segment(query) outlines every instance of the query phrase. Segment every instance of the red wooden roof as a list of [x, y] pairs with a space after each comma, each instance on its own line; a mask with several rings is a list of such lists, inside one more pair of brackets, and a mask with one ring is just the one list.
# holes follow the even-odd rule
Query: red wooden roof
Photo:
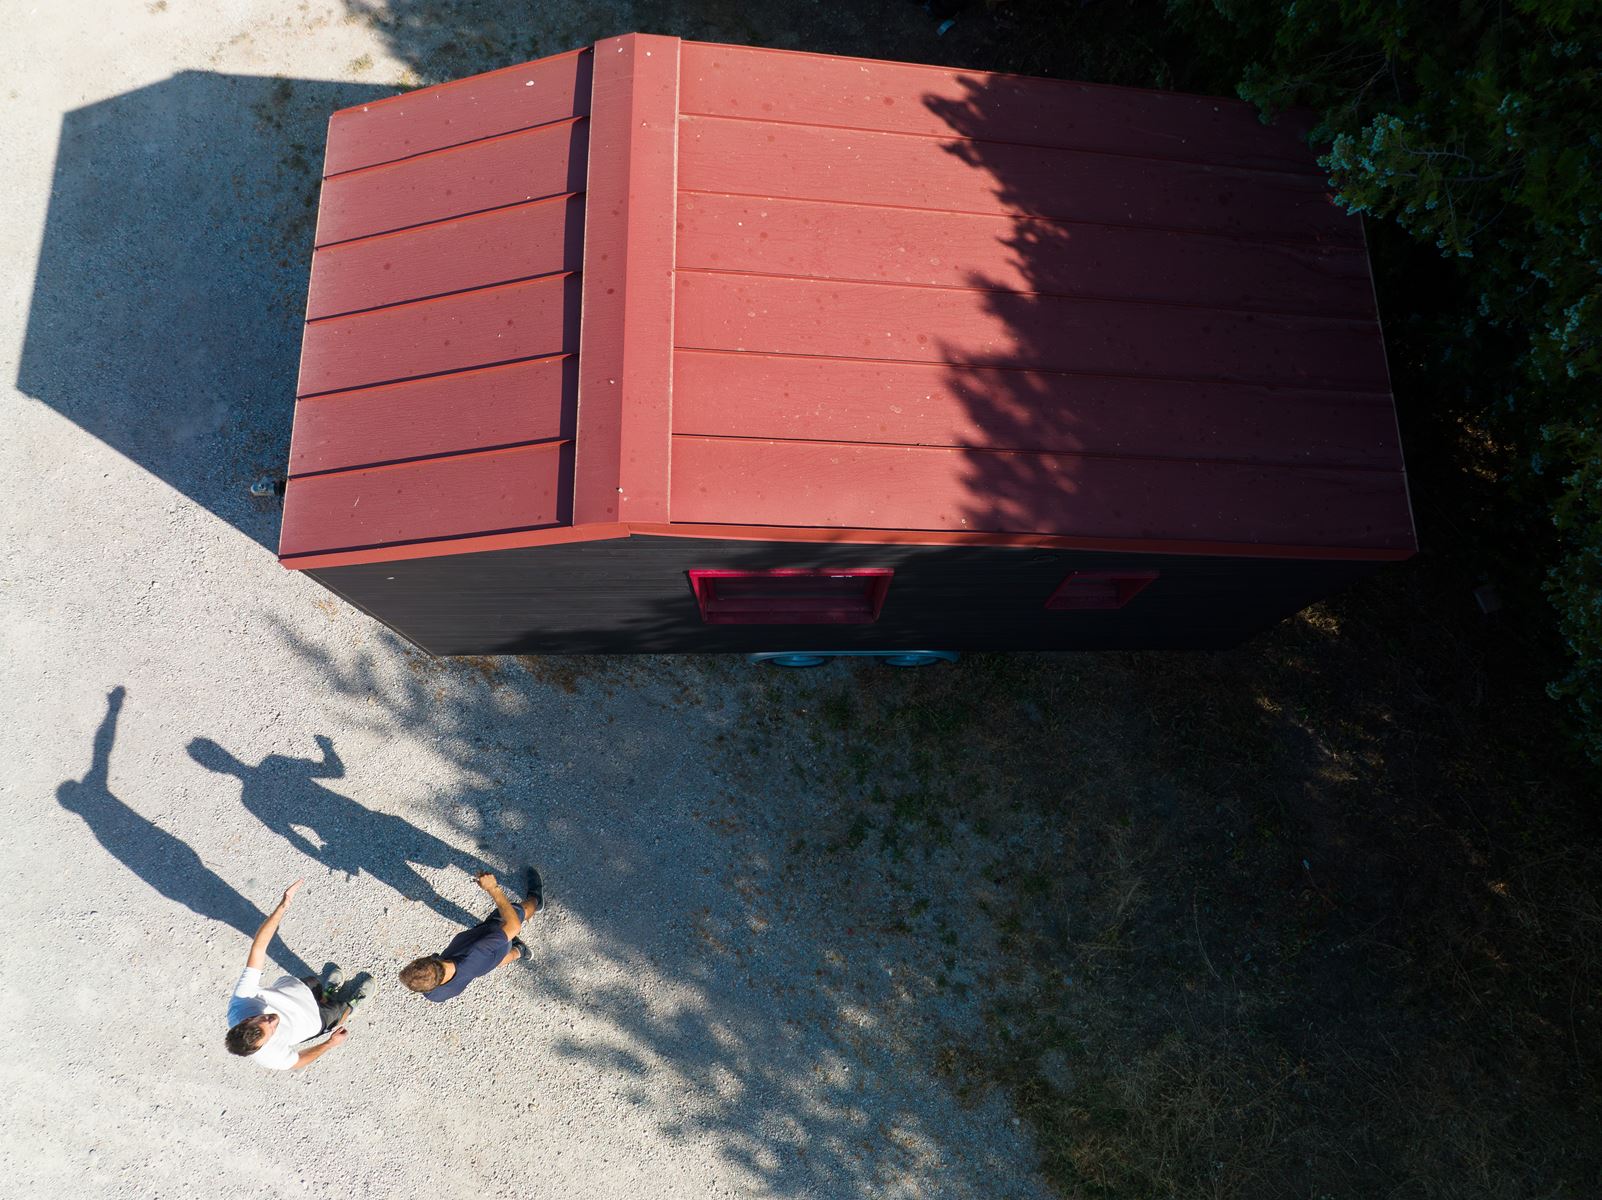
[[338, 112], [330, 125], [280, 552], [287, 566], [315, 566], [640, 533], [869, 541], [1036, 543], [1173, 552], [1381, 559], [1407, 556], [1415, 540], [1361, 224], [1332, 205], [1312, 155], [1291, 127], [1264, 127], [1246, 104], [1198, 97], [632, 35], [584, 50]]

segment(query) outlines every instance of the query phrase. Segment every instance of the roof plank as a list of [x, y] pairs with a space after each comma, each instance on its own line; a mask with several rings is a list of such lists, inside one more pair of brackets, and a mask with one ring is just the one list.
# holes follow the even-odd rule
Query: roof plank
[[1366, 256], [1360, 247], [1275, 243], [1092, 224], [1065, 224], [999, 215], [985, 216], [765, 198], [688, 193], [679, 197], [678, 268], [1048, 293], [1060, 295], [1163, 301], [1179, 295], [1196, 304], [1374, 318], [1374, 303]]
[[575, 276], [555, 276], [307, 324], [305, 331], [298, 394], [302, 396], [378, 384], [576, 350], [579, 287]]
[[939, 143], [904, 135], [702, 117], [681, 119], [679, 187], [694, 191], [917, 208], [942, 212], [1020, 215], [1307, 242], [1361, 245], [1360, 224], [1330, 202], [1322, 177], [1244, 171], [1238, 168], [1003, 144]]
[[576, 361], [570, 356], [536, 360], [348, 392], [297, 403], [289, 464], [291, 476], [573, 436]]
[[1389, 391], [1383, 347], [1371, 322], [1164, 305], [738, 275], [681, 274], [678, 279], [676, 343], [681, 348], [916, 362], [939, 362], [1030, 370]]
[[586, 122], [578, 121], [512, 134], [324, 180], [316, 236], [317, 247], [583, 190], [587, 142]]
[[674, 438], [675, 521], [698, 523], [1041, 533], [1115, 538], [1395, 548], [1413, 545], [1408, 505], [1393, 473], [949, 449], [730, 440], [679, 435]]
[[1384, 395], [1090, 376], [1052, 375], [935, 364], [679, 351], [675, 361], [673, 430], [677, 434], [728, 437], [1027, 450], [1397, 470], [1402, 466], [1391, 405]]
[[321, 249], [314, 252], [306, 317], [311, 320], [564, 271], [578, 271], [582, 265], [583, 203], [577, 196], [535, 202]]
[[565, 442], [533, 446], [294, 479], [286, 491], [279, 553], [286, 556], [362, 548], [398, 542], [421, 541], [560, 524], [569, 520], [567, 481], [571, 446]]
[[670, 523], [632, 523], [626, 528], [636, 535], [740, 541], [875, 545], [1044, 547], [1098, 552], [1222, 556], [1254, 558], [1372, 561], [1401, 561], [1416, 552], [1411, 545], [1390, 548], [1376, 547], [1318, 546], [1256, 542], [1225, 542], [1193, 539], [1103, 538], [1088, 535], [888, 529], [837, 526], [821, 527], [715, 523], [674, 522]]
[[587, 48], [341, 110], [330, 116], [324, 174], [328, 176], [587, 114], [589, 107], [591, 55]]
[[1304, 114], [1290, 113], [1266, 127], [1253, 107], [1236, 100], [873, 60], [691, 42], [682, 44], [682, 110], [685, 114], [736, 117], [944, 137], [959, 136], [1040, 146], [1164, 157], [1308, 173], [1317, 171], [1303, 139], [1308, 122]]

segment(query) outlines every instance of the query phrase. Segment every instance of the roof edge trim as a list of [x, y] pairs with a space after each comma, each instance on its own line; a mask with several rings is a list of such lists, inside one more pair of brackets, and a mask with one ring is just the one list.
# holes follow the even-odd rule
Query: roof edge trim
[[622, 538], [630, 535], [629, 527], [619, 523], [571, 526], [551, 526], [528, 530], [445, 538], [433, 541], [387, 545], [357, 550], [306, 553], [279, 557], [280, 565], [289, 570], [305, 570], [402, 561], [492, 551]]
[[629, 523], [630, 535], [740, 541], [783, 541], [860, 544], [1042, 548], [1120, 553], [1272, 559], [1393, 562], [1407, 560], [1417, 554], [1417, 547], [1352, 547], [1264, 544], [1219, 541], [1159, 539], [1120, 539], [1028, 533], [978, 533], [908, 530], [728, 525], [680, 523]]

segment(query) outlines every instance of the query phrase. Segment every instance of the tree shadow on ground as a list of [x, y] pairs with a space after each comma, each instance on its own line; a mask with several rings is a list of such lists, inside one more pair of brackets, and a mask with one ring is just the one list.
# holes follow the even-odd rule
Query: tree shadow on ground
[[828, 849], [842, 804], [836, 794], [810, 791], [784, 758], [808, 741], [803, 717], [776, 735], [748, 728], [744, 706], [768, 685], [805, 708], [805, 678], [754, 676], [743, 663], [710, 657], [567, 660], [433, 660], [381, 631], [355, 658], [333, 663], [285, 629], [286, 648], [318, 663], [356, 724], [427, 747], [454, 769], [430, 774], [459, 782], [415, 801], [423, 824], [448, 826], [450, 839], [477, 842], [514, 890], [525, 862], [542, 868], [549, 908], [524, 927], [534, 967], [479, 986], [524, 988], [529, 1004], [519, 1026], [526, 1056], [567, 1060], [566, 1077], [597, 1078], [676, 1145], [698, 1146], [737, 1193], [796, 1197], [863, 1195], [1039, 1196], [1031, 1153], [1000, 1094], [965, 1106], [934, 1070], [930, 1030], [964, 1018], [927, 986], [935, 971], [928, 955], [947, 950], [927, 920], [902, 915], [925, 892], [946, 912], [940, 881], [926, 880], [909, 892], [891, 883], [874, 853], [842, 857]]
[[344, 0], [348, 13], [378, 31], [390, 53], [408, 65], [414, 84], [428, 85], [575, 49], [615, 35], [639, 32], [704, 41], [937, 62], [951, 52], [952, 42], [937, 36], [938, 22], [909, 0], [883, 0], [876, 4], [822, 6], [802, 0], [610, 0], [582, 6], [556, 5], [535, 0], [508, 3], [481, 0]]
[[[1563, 1180], [1595, 1178], [1596, 1014], [1602, 991], [1595, 810], [1542, 722], [1539, 695], [1499, 693], [1501, 636], [1467, 610], [1416, 620], [1454, 585], [1452, 572], [1430, 563], [1371, 581], [1232, 652], [968, 656], [959, 667], [907, 673], [872, 665], [780, 674], [713, 658], [429, 660], [381, 633], [364, 661], [332, 677], [380, 726], [429, 738], [462, 779], [432, 803], [461, 832], [544, 863], [553, 903], [583, 924], [582, 940], [536, 926], [532, 1002], [557, 1016], [532, 1044], [592, 1068], [672, 1137], [696, 1142], [740, 1169], [747, 1187], [785, 1196], [916, 1190], [938, 1175], [949, 1195], [971, 1194], [980, 1175], [1028, 1195], [1032, 1154], [1009, 1127], [1011, 1104], [1031, 1122], [1049, 1177], [1064, 1194], [1370, 1195], [1385, 1180], [1416, 1178], [1416, 1195], [1563, 1196]], [[1504, 1164], [1492, 1184], [1463, 1188], [1489, 1162]]]
[[[1015, 838], [1020, 852], [994, 873], [1008, 964], [989, 1003], [991, 1036], [954, 1054], [977, 1086], [1004, 1086], [1034, 1125], [1055, 1184], [1127, 1194], [1375, 1195], [1405, 1178], [1419, 1195], [1453, 1195], [1489, 1161], [1505, 1165], [1475, 1195], [1561, 1195], [1566, 1180], [1598, 1178], [1602, 1162], [1582, 1145], [1602, 1067], [1587, 1029], [1602, 998], [1591, 785], [1555, 729], [1526, 627], [1485, 622], [1471, 606], [1468, 569], [1428, 552], [1459, 488], [1420, 507], [1423, 555], [1301, 613], [1234, 652], [1177, 657], [1143, 654], [970, 662], [967, 685], [909, 703], [885, 687], [838, 698], [859, 731], [890, 737], [895, 720], [925, 721], [929, 767], [915, 772], [923, 792], [875, 817], [886, 828], [1004, 780], [1011, 800], [986, 819]], [[1020, 362], [1037, 361], [1063, 334], [1040, 316], [1049, 295], [1161, 298], [1170, 265], [1098, 262], [1073, 223], [1002, 219], [996, 237], [1010, 254], [1009, 280], [969, 276], [986, 311], [1005, 324]], [[948, 152], [987, 177], [1012, 213], [1053, 212], [1050, 181], [1008, 144], [1007, 82], [970, 77], [962, 101], [930, 96], [926, 105], [951, 127]], [[1039, 434], [1101, 419], [1067, 388], [983, 387], [959, 364], [948, 380], [991, 445], [1042, 445]], [[975, 454], [968, 487], [978, 513], [1020, 506], [1053, 480], [1026, 460], [1002, 471]], [[1428, 403], [1426, 382], [1411, 362], [1395, 372], [1399, 406]]]
[[[107, 694], [107, 713], [95, 735], [92, 764], [83, 779], [63, 782], [56, 791], [57, 803], [80, 817], [103, 847], [155, 891], [206, 919], [218, 921], [251, 938], [265, 919], [265, 914], [212, 871], [184, 841], [147, 819], [109, 790], [109, 761], [126, 692], [120, 685]], [[284, 944], [280, 935], [273, 943], [273, 958], [296, 976], [314, 974], [311, 968]]]
[[388, 92], [366, 85], [183, 71], [164, 81], [71, 111], [63, 121], [16, 385], [259, 543], [271, 547], [277, 539], [278, 506], [247, 494], [257, 477], [282, 472], [287, 452], [323, 144], [329, 111]]
[[317, 862], [352, 879], [364, 871], [408, 900], [419, 900], [447, 919], [471, 925], [478, 919], [459, 906], [441, 897], [412, 864], [438, 869], [454, 866], [473, 872], [480, 868], [476, 860], [392, 814], [376, 811], [320, 785], [317, 780], [342, 778], [345, 769], [329, 738], [319, 735], [320, 760], [272, 754], [253, 766], [240, 761], [211, 739], [195, 738], [187, 748], [192, 759], [209, 770], [239, 779], [243, 807], [268, 829]]

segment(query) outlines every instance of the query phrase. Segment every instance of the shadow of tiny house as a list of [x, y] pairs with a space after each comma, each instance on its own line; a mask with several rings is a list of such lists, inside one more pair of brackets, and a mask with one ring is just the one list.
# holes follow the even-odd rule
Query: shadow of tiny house
[[16, 382], [18, 388], [264, 546], [274, 541], [276, 507], [251, 501], [246, 488], [259, 475], [281, 471], [291, 425], [282, 397], [292, 385], [318, 184], [317, 161], [329, 109], [387, 93], [371, 85], [185, 70], [161, 81], [71, 110], [63, 117]]
[[1336, 207], [1295, 122], [1265, 127], [1245, 104], [1199, 97], [629, 35], [575, 52], [340, 111], [330, 119], [279, 556], [433, 654], [1216, 647], [1232, 645], [1416, 547], [1400, 447], [1361, 225]]

